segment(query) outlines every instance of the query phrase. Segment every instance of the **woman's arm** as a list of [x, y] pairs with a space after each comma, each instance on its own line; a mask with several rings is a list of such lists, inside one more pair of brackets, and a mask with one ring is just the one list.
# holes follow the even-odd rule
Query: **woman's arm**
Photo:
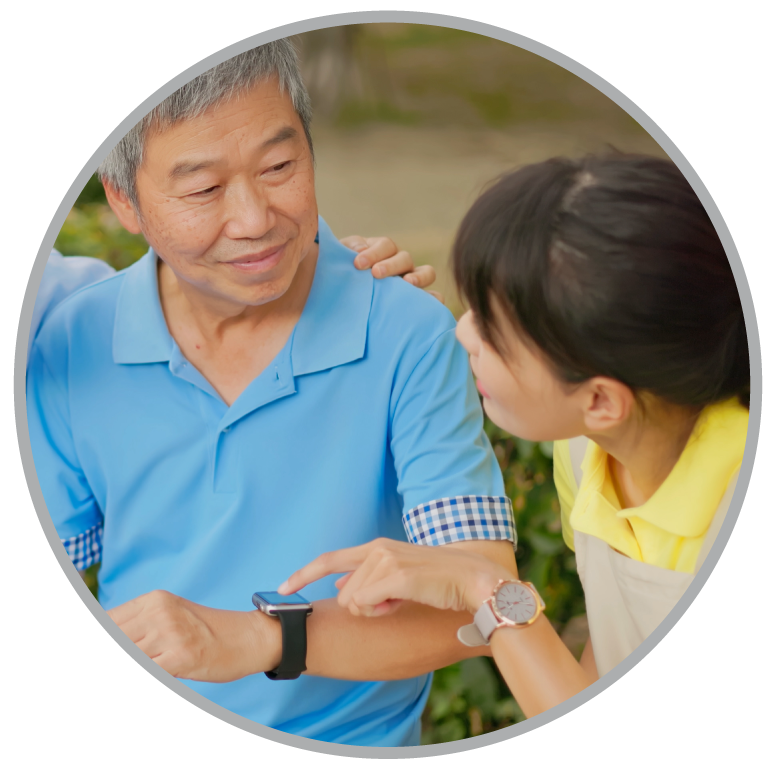
[[[476, 612], [499, 580], [514, 578], [510, 572], [479, 554], [457, 550], [454, 543], [443, 547], [427, 547], [383, 539], [365, 545], [323, 555], [293, 575], [278, 590], [284, 594], [289, 594], [324, 576], [334, 573], [348, 573], [336, 584], [340, 590], [338, 603], [355, 615], [373, 617], [392, 613], [404, 601], [408, 600], [441, 609]], [[529, 717], [551, 708], [579, 692], [597, 679], [593, 665], [578, 663], [543, 614], [532, 626], [524, 628], [499, 628], [490, 639], [493, 656], [505, 680], [524, 713]]]

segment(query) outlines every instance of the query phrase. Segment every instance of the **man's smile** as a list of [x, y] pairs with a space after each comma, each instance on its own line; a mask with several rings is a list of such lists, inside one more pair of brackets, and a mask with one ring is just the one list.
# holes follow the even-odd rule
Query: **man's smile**
[[282, 260], [287, 243], [271, 248], [259, 253], [247, 254], [233, 260], [227, 261], [221, 263], [236, 269], [241, 272], [246, 273], [263, 273], [275, 267]]

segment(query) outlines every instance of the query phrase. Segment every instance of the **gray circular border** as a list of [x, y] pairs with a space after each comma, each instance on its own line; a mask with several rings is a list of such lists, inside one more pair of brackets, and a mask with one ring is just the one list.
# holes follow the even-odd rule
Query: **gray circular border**
[[[131, 112], [97, 149], [73, 182], [48, 227], [33, 266], [23, 302], [17, 338], [14, 377], [15, 412], [21, 458], [32, 500], [51, 548], [75, 590], [101, 625], [136, 662], [177, 694], [216, 717], [246, 731], [286, 745], [327, 754], [366, 758], [428, 757], [478, 748], [529, 732], [577, 708], [613, 684], [652, 651], [690, 606], [721, 556], [737, 520], [752, 473], [760, 426], [762, 403], [762, 359], [754, 304], [742, 263], [730, 233], [714, 201], [688, 161], [662, 130], [635, 104], [612, 85], [576, 61], [543, 44], [513, 32], [476, 21], [440, 14], [399, 11], [368, 11], [323, 16], [286, 25], [246, 38], [198, 62], [165, 84]], [[25, 400], [26, 351], [35, 299], [50, 251], [65, 219], [77, 197], [100, 162], [130, 128], [163, 99], [196, 76], [219, 63], [257, 45], [304, 32], [347, 24], [381, 22], [402, 22], [446, 27], [467, 31], [509, 43], [546, 58], [588, 82], [620, 106], [642, 125], [679, 167], [703, 203], [723, 243], [735, 277], [743, 307], [750, 352], [751, 380], [751, 403], [749, 429], [739, 478], [724, 524], [706, 560], [687, 591], [659, 627], [629, 657], [587, 689], [549, 711], [502, 730], [449, 743], [412, 747], [363, 747], [333, 744], [288, 734], [254, 722], [221, 707], [171, 677], [132, 644], [98, 604], [70, 562], [49, 515], [36, 474], [28, 431]]]

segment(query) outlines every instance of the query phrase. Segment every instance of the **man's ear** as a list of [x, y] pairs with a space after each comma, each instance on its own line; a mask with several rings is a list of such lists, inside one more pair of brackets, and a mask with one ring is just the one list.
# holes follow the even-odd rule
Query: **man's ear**
[[134, 206], [125, 194], [108, 183], [103, 182], [107, 201], [116, 216], [123, 227], [129, 232], [135, 234], [139, 234], [142, 232], [140, 222]]
[[630, 415], [635, 401], [635, 397], [631, 389], [617, 380], [605, 377], [596, 377], [587, 381], [583, 411], [585, 424], [591, 432], [602, 432], [624, 422]]

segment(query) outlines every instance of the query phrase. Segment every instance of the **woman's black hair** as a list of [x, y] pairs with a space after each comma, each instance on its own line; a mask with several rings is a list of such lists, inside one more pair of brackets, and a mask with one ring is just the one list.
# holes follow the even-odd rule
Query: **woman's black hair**
[[630, 155], [609, 155], [575, 160], [556, 158], [504, 175], [475, 202], [459, 228], [453, 250], [453, 270], [459, 290], [468, 301], [484, 338], [501, 352], [493, 307], [495, 297], [516, 327], [539, 347], [562, 380], [574, 384], [598, 375], [616, 378], [636, 392], [645, 391], [674, 404], [696, 408], [737, 396], [748, 408], [750, 375], [748, 344], [741, 304], [733, 273], [718, 235], [693, 189], [673, 163], [659, 158]]

